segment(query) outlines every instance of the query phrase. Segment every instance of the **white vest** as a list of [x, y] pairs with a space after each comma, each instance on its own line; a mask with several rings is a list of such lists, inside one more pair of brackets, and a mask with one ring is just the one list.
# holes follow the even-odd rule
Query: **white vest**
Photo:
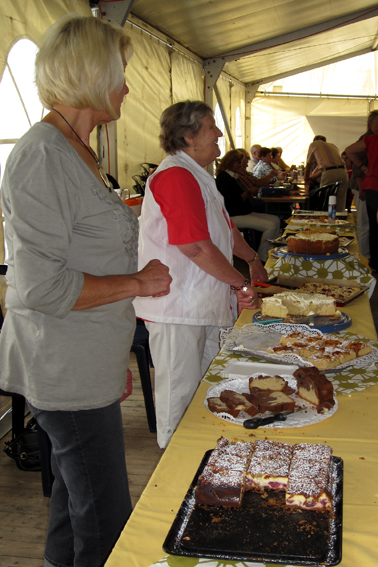
[[186, 169], [194, 176], [200, 187], [205, 206], [207, 221], [211, 240], [232, 264], [233, 235], [225, 217], [229, 218], [225, 210], [223, 197], [218, 191], [214, 180], [209, 173], [184, 152], [180, 151], [176, 155], [165, 158], [147, 183], [142, 209], [140, 229], [138, 267], [139, 271], [152, 259], [158, 259], [169, 268], [172, 279], [170, 293], [166, 296], [157, 298], [147, 297], [138, 297], [133, 301], [137, 316], [145, 320], [164, 323], [196, 325], [228, 326], [234, 323], [235, 301], [234, 292], [231, 296], [230, 285], [221, 282], [198, 267], [174, 245], [168, 243], [167, 224], [159, 206], [156, 202], [149, 187], [151, 179], [160, 172], [172, 167], [181, 167]]

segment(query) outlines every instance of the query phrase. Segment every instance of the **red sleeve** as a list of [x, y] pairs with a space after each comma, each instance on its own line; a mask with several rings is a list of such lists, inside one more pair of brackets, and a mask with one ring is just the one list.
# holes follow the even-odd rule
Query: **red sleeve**
[[208, 229], [205, 207], [200, 187], [196, 180], [190, 172], [184, 168], [174, 167], [163, 171], [154, 176], [150, 184], [150, 188], [155, 200], [160, 206], [162, 213], [166, 220], [168, 229], [168, 240], [170, 244], [175, 245], [185, 244], [210, 239], [210, 235]]

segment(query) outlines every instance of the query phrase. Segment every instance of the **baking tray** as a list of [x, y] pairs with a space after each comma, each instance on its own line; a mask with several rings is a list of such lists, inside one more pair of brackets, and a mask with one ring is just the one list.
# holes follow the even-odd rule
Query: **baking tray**
[[283, 493], [269, 493], [269, 498], [263, 499], [259, 494], [249, 491], [244, 495], [242, 508], [233, 508], [202, 506], [195, 506], [195, 489], [198, 478], [207, 463], [212, 451], [207, 451], [193, 480], [163, 545], [164, 551], [173, 555], [192, 557], [205, 557], [227, 561], [239, 561], [299, 565], [321, 565], [331, 566], [339, 564], [342, 557], [343, 461], [338, 457], [332, 457], [334, 468], [334, 518], [315, 511], [304, 511], [275, 506], [268, 502], [270, 498], [278, 500], [284, 497]]
[[350, 255], [349, 251], [343, 247], [339, 247], [338, 252], [326, 254], [306, 254], [290, 252], [288, 251], [287, 246], [281, 248], [277, 248], [273, 251], [275, 255], [285, 257], [299, 257], [305, 260], [316, 261], [320, 261], [337, 259], [341, 259], [346, 257]]
[[312, 329], [316, 329], [324, 333], [330, 333], [344, 330], [350, 327], [352, 323], [351, 317], [342, 311], [340, 316], [337, 320], [329, 316], [288, 316], [284, 319], [261, 315], [261, 310], [254, 313], [252, 320], [253, 323], [264, 324], [269, 324], [273, 322], [286, 322], [294, 325], [297, 324], [308, 324]]

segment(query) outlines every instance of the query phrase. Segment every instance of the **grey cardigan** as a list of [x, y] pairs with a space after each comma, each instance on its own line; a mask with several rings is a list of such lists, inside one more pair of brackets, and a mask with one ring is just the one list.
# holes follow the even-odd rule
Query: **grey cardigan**
[[95, 275], [126, 274], [136, 272], [138, 221], [132, 210], [101, 184], [59, 131], [53, 125], [38, 123], [23, 136], [10, 154], [4, 173], [1, 191], [8, 265], [6, 302], [7, 312], [0, 338], [0, 388], [22, 394], [36, 408], [50, 410], [74, 410], [104, 407], [119, 399], [125, 387], [127, 366], [135, 325], [135, 319], [132, 298], [87, 310], [71, 311], [82, 290], [85, 272]]

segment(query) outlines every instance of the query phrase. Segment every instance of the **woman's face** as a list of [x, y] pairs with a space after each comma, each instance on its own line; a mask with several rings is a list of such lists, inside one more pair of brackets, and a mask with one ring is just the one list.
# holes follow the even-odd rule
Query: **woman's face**
[[280, 157], [281, 156], [277, 153], [275, 157], [271, 159], [271, 163], [273, 163], [278, 164]]
[[[121, 114], [121, 107], [124, 97], [128, 94], [129, 90], [129, 89], [126, 84], [126, 80], [124, 78], [124, 82], [122, 88], [118, 91], [116, 91], [110, 94], [109, 98], [112, 106], [114, 110], [118, 117], [119, 118]], [[126, 69], [126, 64], [124, 61], [124, 72]]]
[[213, 116], [207, 115], [202, 121], [202, 125], [197, 135], [191, 138], [197, 150], [190, 154], [197, 163], [203, 167], [204, 167], [213, 162], [221, 154], [218, 144], [218, 139], [223, 136], [222, 132], [217, 128]]
[[233, 172], [236, 173], [238, 173], [242, 168], [242, 161], [235, 161], [230, 165], [228, 169]]

